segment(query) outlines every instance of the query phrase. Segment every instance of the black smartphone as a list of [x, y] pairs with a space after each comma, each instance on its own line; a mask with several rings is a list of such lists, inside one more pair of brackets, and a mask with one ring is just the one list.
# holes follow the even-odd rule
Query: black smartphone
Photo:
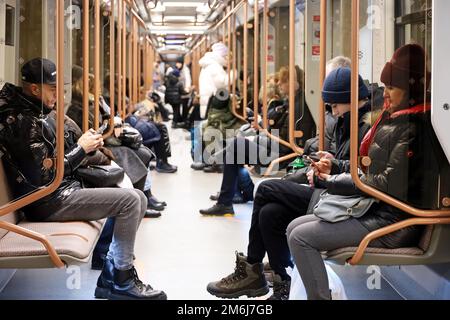
[[98, 134], [102, 135], [104, 132], [108, 127], [108, 123], [106, 121], [96, 132], [96, 134]]
[[312, 164], [320, 161], [320, 156], [319, 158], [316, 154], [312, 154], [310, 155], [305, 155], [303, 156], [303, 160], [306, 165], [312, 165]]
[[308, 156], [308, 157], [315, 162], [319, 162], [321, 159], [317, 154], [313, 153]]

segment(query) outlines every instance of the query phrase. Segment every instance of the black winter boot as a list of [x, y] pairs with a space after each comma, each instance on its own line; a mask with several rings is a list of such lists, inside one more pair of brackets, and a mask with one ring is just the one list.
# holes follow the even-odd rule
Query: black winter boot
[[289, 298], [291, 282], [290, 280], [282, 280], [280, 276], [276, 274], [275, 273], [273, 280], [273, 295], [267, 300], [289, 300]]
[[112, 288], [113, 288], [114, 282], [114, 263], [112, 259], [105, 258], [103, 267], [102, 272], [97, 282], [97, 287], [95, 291], [95, 298], [100, 299], [108, 299]]
[[162, 211], [164, 211], [167, 204], [163, 202], [159, 202], [159, 200], [155, 198], [152, 194], [150, 190], [144, 192], [148, 200], [148, 203], [147, 208], [151, 210]]
[[155, 290], [149, 285], [145, 285], [139, 278], [136, 270], [133, 266], [130, 270], [122, 271], [114, 269], [114, 284], [108, 299], [115, 300], [167, 300], [167, 296], [163, 291]]

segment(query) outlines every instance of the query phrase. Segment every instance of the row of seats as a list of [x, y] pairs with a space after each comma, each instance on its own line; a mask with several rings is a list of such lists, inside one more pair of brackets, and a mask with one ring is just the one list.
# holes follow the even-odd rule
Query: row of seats
[[[89, 222], [49, 223], [31, 223], [26, 221], [20, 213], [14, 212], [0, 218], [0, 268], [4, 269], [53, 268], [55, 265], [49, 255], [47, 250], [44, 245], [40, 242], [25, 236], [4, 229], [4, 224], [11, 224], [39, 234], [45, 237], [55, 249], [60, 258], [66, 266], [88, 262], [102, 230], [105, 221]], [[8, 185], [2, 163], [0, 162], [0, 199], [0, 205], [4, 205], [13, 200]]]

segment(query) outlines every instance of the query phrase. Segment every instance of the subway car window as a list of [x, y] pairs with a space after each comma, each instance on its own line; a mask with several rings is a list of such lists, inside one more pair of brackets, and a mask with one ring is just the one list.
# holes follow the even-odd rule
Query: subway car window
[[[315, 304], [282, 302], [305, 300], [450, 300], [449, 255], [450, 227], [449, 96], [445, 83], [450, 82], [447, 62], [450, 1], [438, 0], [193, 0], [0, 0], [0, 300], [72, 300], [73, 306], [81, 300], [119, 300], [156, 301], [151, 307], [180, 319], [224, 317], [287, 317]], [[108, 308], [126, 306], [112, 302]]]

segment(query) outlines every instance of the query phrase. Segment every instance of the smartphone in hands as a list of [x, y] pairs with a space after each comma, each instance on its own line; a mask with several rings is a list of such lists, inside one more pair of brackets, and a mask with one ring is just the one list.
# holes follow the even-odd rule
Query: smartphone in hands
[[320, 161], [321, 158], [314, 153], [309, 155], [304, 155], [303, 158], [305, 164], [310, 165], [310, 166], [315, 164], [315, 163]]
[[108, 124], [106, 121], [96, 132], [96, 134], [102, 135], [106, 130], [108, 128]]

